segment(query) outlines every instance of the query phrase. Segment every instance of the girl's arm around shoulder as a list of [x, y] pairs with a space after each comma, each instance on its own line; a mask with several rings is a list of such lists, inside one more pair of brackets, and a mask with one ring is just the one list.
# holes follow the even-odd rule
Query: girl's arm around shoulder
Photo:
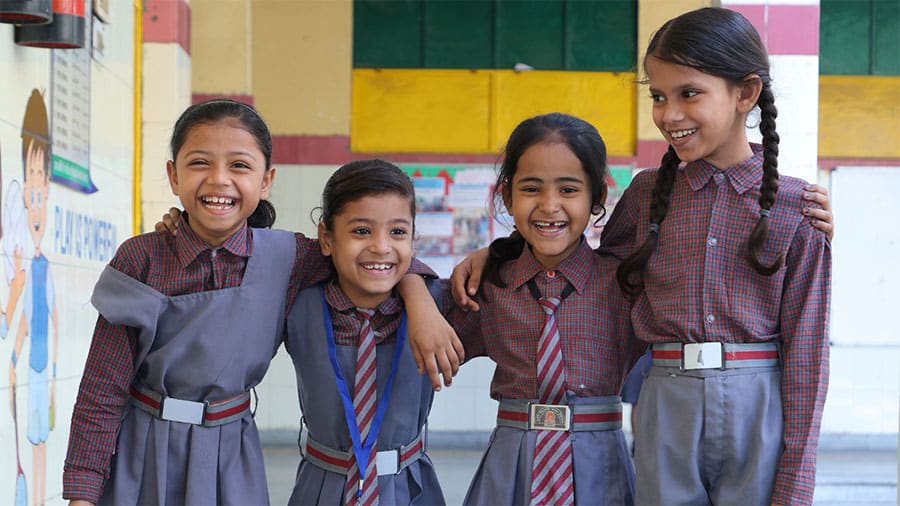
[[419, 369], [420, 374], [427, 372], [436, 391], [441, 389], [440, 377], [442, 372], [445, 385], [449, 386], [464, 357], [463, 347], [456, 334], [439, 309], [421, 276], [414, 274], [406, 274], [397, 287], [406, 307], [408, 321], [410, 345]]
[[464, 360], [467, 361], [479, 356], [486, 356], [486, 351], [483, 339], [481, 320], [484, 313], [480, 311], [472, 311], [457, 305], [450, 286], [451, 282], [448, 278], [435, 281], [440, 285], [442, 300], [441, 304], [444, 309], [444, 316], [454, 330], [462, 345], [464, 352]]

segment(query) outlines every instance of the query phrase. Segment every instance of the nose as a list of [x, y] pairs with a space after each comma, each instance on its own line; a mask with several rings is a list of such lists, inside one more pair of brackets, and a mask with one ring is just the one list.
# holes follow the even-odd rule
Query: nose
[[228, 167], [222, 163], [214, 163], [209, 168], [207, 175], [207, 182], [214, 185], [227, 185], [230, 180], [229, 176]]
[[558, 195], [554, 192], [547, 192], [543, 194], [539, 201], [539, 206], [541, 210], [549, 212], [553, 212], [557, 211], [560, 207], [560, 199]]
[[670, 100], [658, 106], [658, 111], [662, 123], [665, 124], [674, 123], [683, 119], [683, 113], [681, 107], [674, 101]]
[[369, 248], [372, 253], [385, 254], [390, 251], [390, 239], [387, 232], [374, 232], [371, 237]]

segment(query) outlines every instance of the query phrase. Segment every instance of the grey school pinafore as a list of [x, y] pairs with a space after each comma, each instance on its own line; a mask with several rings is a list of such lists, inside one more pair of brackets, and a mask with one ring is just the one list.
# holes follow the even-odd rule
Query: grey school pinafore
[[[342, 451], [348, 451], [352, 445], [327, 346], [323, 308], [323, 287], [317, 286], [300, 292], [288, 316], [285, 344], [293, 359], [297, 378], [299, 399], [309, 437], [326, 446]], [[426, 422], [433, 398], [433, 391], [428, 377], [419, 374], [407, 340], [401, 353], [388, 407], [376, 442], [377, 450], [397, 449], [415, 439]], [[385, 505], [444, 505], [445, 501], [431, 459], [425, 454], [397, 474], [378, 476], [379, 503]], [[346, 476], [316, 466], [304, 457], [299, 464], [294, 488], [289, 504], [343, 505]], [[381, 400], [391, 367], [395, 344], [377, 344], [377, 398]], [[357, 347], [336, 345], [336, 354], [343, 375], [351, 391], [354, 381]], [[435, 293], [437, 282], [428, 287]]]
[[[240, 286], [168, 297], [142, 283], [107, 266], [96, 286], [91, 302], [109, 322], [139, 329], [133, 384], [181, 400], [213, 402], [240, 394], [259, 384], [281, 342], [288, 279], [296, 257], [296, 240], [291, 232], [253, 229], [253, 245]], [[262, 453], [256, 426], [251, 414], [222, 426], [209, 427], [159, 419], [129, 404], [125, 409], [110, 470], [99, 504], [205, 504], [263, 505], [269, 503]]]

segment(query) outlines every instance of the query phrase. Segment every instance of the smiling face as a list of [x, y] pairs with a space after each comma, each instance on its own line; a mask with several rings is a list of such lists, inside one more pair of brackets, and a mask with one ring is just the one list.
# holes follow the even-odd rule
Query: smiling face
[[267, 170], [265, 158], [253, 135], [242, 128], [236, 119], [225, 119], [210, 123], [199, 123], [192, 127], [173, 161], [168, 162], [167, 169], [170, 185], [174, 194], [178, 196], [184, 209], [188, 213], [190, 226], [205, 242], [214, 247], [219, 246], [241, 228], [246, 220], [256, 208], [260, 200], [268, 197], [275, 171], [274, 167]]
[[664, 61], [649, 55], [645, 63], [653, 105], [653, 120], [659, 130], [675, 150], [681, 160], [688, 162], [702, 159], [720, 169], [725, 169], [753, 156], [746, 136], [745, 125], [746, 115], [754, 106], [758, 97], [758, 78], [749, 80], [745, 84], [736, 86], [722, 78], [708, 74], [684, 65]]
[[575, 250], [590, 219], [592, 204], [590, 184], [581, 162], [565, 143], [558, 142], [541, 142], [527, 148], [519, 159], [514, 175], [503, 195], [507, 209], [514, 219], [516, 227], [530, 246], [536, 259], [547, 269], [553, 269]]
[[47, 152], [32, 140], [28, 145], [25, 163], [24, 194], [24, 202], [27, 213], [27, 220], [29, 231], [36, 249], [36, 256], [39, 252], [41, 243], [47, 226], [47, 198], [49, 190], [49, 176], [47, 172]]
[[366, 196], [346, 203], [338, 214], [334, 215], [331, 230], [327, 229], [324, 223], [320, 223], [318, 233], [323, 254], [330, 256], [337, 272], [340, 288], [357, 307], [374, 308], [386, 299], [408, 270], [412, 255], [413, 219], [410, 209], [410, 198], [393, 193]]

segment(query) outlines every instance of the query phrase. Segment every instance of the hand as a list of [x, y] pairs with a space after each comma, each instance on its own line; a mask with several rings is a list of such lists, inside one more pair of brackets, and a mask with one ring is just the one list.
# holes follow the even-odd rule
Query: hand
[[449, 387], [452, 383], [452, 378], [457, 374], [460, 364], [464, 359], [464, 352], [462, 344], [452, 327], [441, 317], [431, 319], [427, 321], [418, 320], [422, 325], [413, 330], [412, 318], [408, 320], [410, 336], [415, 335], [428, 335], [430, 339], [410, 340], [410, 345], [420, 374], [427, 373], [435, 391], [441, 391], [441, 375], [444, 385]]
[[167, 231], [174, 236], [177, 235], [179, 219], [181, 212], [178, 208], [171, 207], [167, 214], [163, 215], [160, 222], [157, 222], [154, 226], [154, 231], [159, 232]]
[[834, 226], [829, 197], [827, 189], [819, 185], [815, 184], [804, 187], [803, 199], [818, 204], [804, 207], [803, 211], [804, 215], [808, 218], [813, 226], [825, 233], [829, 241], [833, 240], [834, 230]]
[[402, 278], [398, 286], [398, 291], [403, 299], [407, 312], [409, 342], [420, 374], [427, 372], [435, 392], [441, 389], [440, 375], [442, 370], [445, 385], [450, 386], [454, 375], [458, 372], [459, 365], [464, 359], [463, 347], [454, 330], [445, 320], [428, 290], [421, 276], [408, 274]]
[[488, 257], [488, 248], [482, 248], [470, 254], [457, 265], [454, 268], [450, 278], [450, 286], [453, 299], [459, 307], [465, 310], [479, 311], [480, 305], [472, 298], [476, 295], [481, 279], [482, 273]]

